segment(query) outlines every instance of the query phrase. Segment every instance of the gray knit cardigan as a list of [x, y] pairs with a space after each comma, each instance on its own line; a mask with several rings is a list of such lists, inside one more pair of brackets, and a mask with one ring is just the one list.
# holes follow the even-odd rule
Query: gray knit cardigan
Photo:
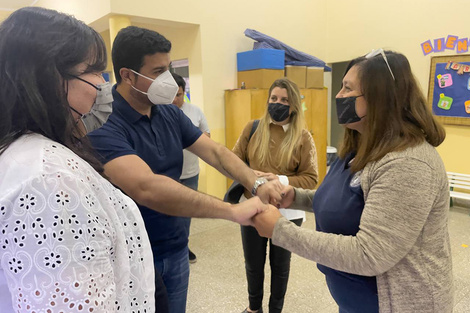
[[[404, 151], [389, 153], [379, 161], [368, 164], [364, 169], [361, 176], [361, 186], [364, 192], [365, 206], [361, 218], [358, 232], [354, 237], [320, 232], [310, 229], [300, 228], [283, 218], [276, 223], [272, 239], [273, 243], [306, 258], [337, 270], [365, 276], [376, 276], [378, 291], [380, 313], [443, 313], [452, 312], [453, 304], [453, 282], [451, 256], [448, 229], [449, 190], [446, 172], [442, 161], [436, 150], [426, 142]], [[295, 188], [296, 196], [292, 208], [311, 210], [314, 191]]]

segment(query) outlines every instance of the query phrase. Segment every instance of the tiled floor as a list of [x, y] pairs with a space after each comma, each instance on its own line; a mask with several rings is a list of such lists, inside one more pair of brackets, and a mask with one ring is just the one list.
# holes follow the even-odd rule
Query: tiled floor
[[[246, 283], [243, 257], [239, 226], [230, 222], [219, 220], [193, 219], [191, 228], [190, 247], [197, 256], [197, 263], [191, 265], [191, 270], [187, 309], [188, 313], [241, 313], [247, 305]], [[290, 279], [283, 312], [328, 313], [338, 312], [337, 306], [329, 294], [323, 276], [316, 268], [315, 263], [293, 254], [292, 259]], [[466, 313], [470, 311], [470, 209], [457, 207], [452, 208], [450, 214], [450, 231], [453, 259], [455, 282], [455, 308], [454, 313]], [[265, 295], [269, 295], [270, 270], [266, 266]], [[307, 220], [302, 227], [314, 228], [314, 223], [313, 215], [308, 214]], [[265, 296], [263, 307], [267, 313], [267, 297]]]

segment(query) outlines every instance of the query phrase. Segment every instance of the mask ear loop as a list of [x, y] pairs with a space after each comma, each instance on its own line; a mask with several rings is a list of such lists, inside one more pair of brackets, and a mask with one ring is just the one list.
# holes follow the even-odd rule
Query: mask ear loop
[[[139, 73], [131, 69], [128, 69], [137, 76], [140, 76], [149, 80], [154, 81], [148, 77], [146, 77], [146, 76]], [[136, 91], [144, 95], [148, 95], [148, 93], [146, 92], [144, 92], [138, 89], [131, 84], [130, 86]]]
[[69, 106], [75, 113], [79, 114], [80, 117], [83, 117], [84, 114], [81, 113], [75, 109], [73, 107], [69, 105]]
[[[367, 114], [367, 113], [361, 117], [358, 116], [361, 120], [368, 115]], [[358, 96], [356, 96], [356, 99], [360, 97], [364, 97], [364, 95], [362, 94]], [[357, 116], [357, 113], [356, 114]]]
[[137, 75], [147, 79], [153, 82], [154, 81], [156, 80], [154, 79], [153, 79], [142, 74], [137, 72], [132, 69], [130, 69], [130, 71]]
[[77, 76], [73, 76], [77, 79], [88, 84], [94, 88], [99, 91], [101, 91], [101, 88], [81, 78]]
[[[86, 83], [94, 88], [98, 91], [101, 91], [102, 89], [102, 88], [95, 85], [77, 76], [72, 76], [75, 78], [85, 83]], [[75, 113], [79, 114], [80, 117], [83, 117], [84, 115], [71, 106], [69, 104], [69, 106]], [[68, 80], [67, 82], [66, 95], [68, 95]]]
[[[83, 114], [81, 113], [71, 106], [68, 102], [68, 99], [67, 102], [70, 109], [76, 113], [81, 117], [85, 114]], [[66, 94], [66, 100], [68, 97], [68, 79], [66, 82], [66, 86], [65, 86], [66, 91], [65, 96]], [[79, 79], [78, 77], [75, 78]]]
[[71, 109], [81, 117], [85, 114], [83, 114], [81, 113], [71, 106], [68, 102], [68, 86], [69, 88], [68, 80], [65, 80], [65, 98], [68, 105], [70, 109]]

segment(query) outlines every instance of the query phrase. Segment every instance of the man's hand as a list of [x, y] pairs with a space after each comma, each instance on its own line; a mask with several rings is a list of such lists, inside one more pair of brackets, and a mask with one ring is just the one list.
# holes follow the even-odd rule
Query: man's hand
[[231, 220], [245, 226], [253, 226], [252, 217], [255, 215], [262, 212], [268, 208], [268, 205], [264, 204], [258, 197], [254, 197], [238, 204], [232, 205], [233, 214], [233, 218]]
[[281, 193], [282, 199], [280, 202], [280, 207], [284, 208], [288, 208], [291, 206], [295, 199], [295, 194], [294, 187], [289, 185], [285, 186], [283, 186], [283, 189]]
[[279, 180], [272, 180], [258, 187], [257, 191], [257, 195], [261, 200], [264, 203], [269, 203], [278, 207], [280, 207], [280, 203], [282, 199], [281, 193], [283, 189], [283, 185], [281, 184]]
[[268, 205], [268, 209], [261, 213], [253, 217], [254, 226], [255, 226], [260, 236], [268, 238], [271, 238], [272, 236], [275, 225], [279, 219], [282, 216], [278, 209], [271, 205]]

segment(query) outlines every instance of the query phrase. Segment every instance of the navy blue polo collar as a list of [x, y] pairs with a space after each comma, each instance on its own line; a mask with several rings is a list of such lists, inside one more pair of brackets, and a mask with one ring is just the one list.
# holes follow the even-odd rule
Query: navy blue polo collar
[[[148, 117], [141, 114], [134, 109], [132, 107], [122, 96], [116, 89], [117, 85], [114, 85], [112, 89], [113, 99], [114, 99], [113, 104], [113, 109], [121, 115], [123, 119], [127, 120], [130, 123], [135, 123], [139, 121], [143, 117]], [[157, 105], [154, 105], [151, 109], [151, 117], [158, 111]]]

